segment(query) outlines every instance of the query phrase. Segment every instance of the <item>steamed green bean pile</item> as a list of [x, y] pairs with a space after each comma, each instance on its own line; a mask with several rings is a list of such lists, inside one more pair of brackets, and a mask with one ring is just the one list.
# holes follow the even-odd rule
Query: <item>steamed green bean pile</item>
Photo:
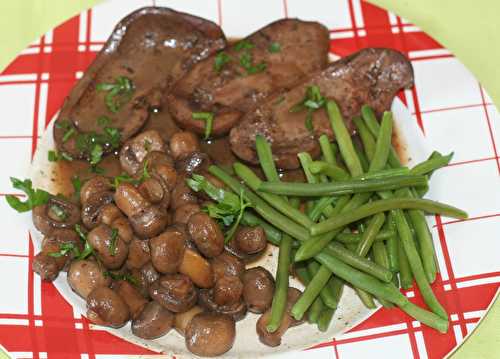
[[[426, 193], [432, 173], [450, 162], [452, 154], [445, 156], [435, 152], [425, 161], [410, 169], [402, 165], [392, 145], [393, 125], [392, 113], [386, 111], [379, 121], [371, 108], [364, 106], [360, 117], [353, 119], [358, 138], [351, 137], [336, 103], [327, 100], [326, 108], [336, 142], [331, 142], [325, 134], [320, 137], [321, 158], [313, 160], [308, 152], [297, 155], [306, 179], [306, 183], [282, 182], [274, 162], [270, 144], [263, 137], [257, 136], [256, 151], [266, 180], [261, 179], [252, 169], [241, 163], [234, 163], [234, 177], [217, 166], [210, 166], [209, 171], [236, 194], [244, 194], [252, 209], [243, 215], [242, 221], [245, 225], [262, 226], [267, 234], [269, 242], [279, 247], [279, 257], [276, 275], [276, 287], [267, 331], [272, 332], [278, 330], [285, 311], [289, 276], [293, 273], [305, 285], [305, 290], [292, 308], [291, 315], [297, 320], [305, 318], [323, 331], [327, 330], [340, 302], [344, 284], [353, 287], [364, 305], [374, 309], [377, 301], [385, 307], [398, 307], [415, 319], [443, 333], [448, 330], [448, 315], [431, 288], [439, 270], [436, 262], [431, 233], [425, 219], [425, 214], [438, 214], [461, 219], [468, 215], [458, 208], [421, 197]], [[399, 290], [411, 288], [414, 281], [427, 307], [422, 309], [411, 302]]]

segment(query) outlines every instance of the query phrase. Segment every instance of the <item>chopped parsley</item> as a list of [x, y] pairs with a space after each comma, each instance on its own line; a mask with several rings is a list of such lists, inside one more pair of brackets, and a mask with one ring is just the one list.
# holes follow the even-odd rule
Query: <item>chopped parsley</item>
[[114, 83], [101, 83], [96, 85], [97, 91], [107, 92], [105, 96], [105, 101], [106, 105], [111, 112], [116, 113], [125, 103], [129, 101], [133, 94], [135, 90], [133, 82], [128, 78], [124, 76], [118, 76]]
[[103, 116], [98, 117], [97, 122], [97, 123], [100, 127], [104, 127], [108, 126], [111, 122], [111, 119], [108, 117], [103, 115]]
[[120, 132], [117, 128], [109, 127], [105, 127], [102, 134], [100, 134], [93, 132], [79, 134], [76, 139], [76, 148], [85, 155], [93, 167], [94, 167], [102, 160], [105, 150], [114, 150], [119, 148], [121, 136]]
[[87, 240], [87, 236], [83, 231], [80, 225], [76, 223], [75, 228], [75, 230], [84, 244], [84, 249], [77, 258], [80, 259], [84, 259], [93, 254], [93, 249], [90, 245]]
[[248, 75], [249, 75], [264, 71], [267, 67], [267, 65], [264, 61], [258, 64], [253, 64], [253, 58], [252, 54], [248, 51], [244, 51], [240, 56], [240, 65], [246, 70], [247, 74]]
[[58, 153], [55, 151], [52, 150], [48, 151], [48, 161], [52, 162], [56, 162], [60, 160], [73, 161], [73, 157], [67, 153], [65, 152]]
[[268, 50], [271, 53], [277, 53], [281, 51], [281, 45], [277, 42], [273, 42], [269, 45]]
[[313, 126], [312, 122], [313, 116], [313, 112], [325, 106], [326, 102], [325, 97], [321, 95], [319, 87], [317, 85], [307, 86], [305, 97], [301, 101], [290, 108], [289, 112], [294, 113], [302, 111], [307, 109], [307, 113], [305, 122], [305, 126], [309, 131], [313, 131]]
[[32, 181], [29, 179], [22, 180], [12, 177], [10, 179], [13, 187], [22, 191], [28, 196], [27, 200], [23, 202], [17, 196], [13, 195], [6, 195], [5, 197], [8, 204], [14, 209], [19, 212], [26, 212], [32, 210], [34, 207], [45, 204], [48, 202], [51, 196], [49, 193], [41, 189], [33, 189], [32, 185]]
[[111, 237], [110, 242], [108, 247], [109, 253], [111, 256], [115, 256], [116, 254], [116, 246], [118, 238], [118, 231], [116, 228], [112, 228]]
[[132, 177], [128, 174], [124, 172], [118, 176], [114, 177], [113, 183], [113, 187], [116, 189], [122, 182], [125, 182], [130, 183], [134, 185], [138, 185], [145, 181], [147, 179], [151, 178], [151, 177], [148, 170], [148, 160], [146, 160], [143, 165], [142, 173], [141, 174], [140, 178], [137, 179]]
[[231, 60], [230, 56], [226, 53], [222, 51], [215, 56], [214, 65], [214, 70], [218, 73], [220, 73], [225, 65], [230, 62], [231, 62]]
[[253, 43], [247, 40], [244, 39], [235, 44], [234, 49], [239, 52], [239, 51], [246, 50], [250, 50], [254, 48], [255, 46]]
[[65, 221], [67, 219], [68, 215], [65, 210], [58, 205], [57, 204], [53, 204], [49, 206], [49, 210], [61, 221]]
[[196, 192], [203, 191], [213, 200], [217, 202], [216, 204], [211, 203], [204, 207], [203, 210], [210, 215], [209, 216], [218, 220], [224, 227], [229, 227], [225, 235], [225, 243], [227, 243], [231, 240], [235, 233], [243, 216], [245, 209], [252, 206], [247, 200], [243, 192], [238, 195], [220, 188], [216, 187], [212, 184], [203, 176], [194, 174], [191, 178], [186, 180], [189, 187]]
[[101, 160], [102, 158], [103, 153], [103, 149], [101, 145], [99, 144], [97, 144], [93, 146], [93, 147], [90, 154], [90, 164], [93, 166], [97, 165]]
[[75, 197], [79, 198], [82, 185], [82, 181], [79, 176], [75, 175], [71, 178], [72, 187], [73, 185], [74, 193]]
[[116, 274], [112, 272], [108, 271], [106, 271], [105, 270], [104, 275], [111, 278], [116, 281], [122, 280], [126, 281], [135, 286], [138, 286], [139, 284], [137, 279], [130, 274], [129, 273], [121, 274]]
[[75, 257], [79, 257], [81, 254], [77, 246], [76, 247], [74, 243], [71, 242], [67, 242], [69, 243], [63, 243], [59, 245], [59, 251], [57, 252], [52, 252], [48, 253], [49, 256], [57, 258], [62, 257], [72, 252]]
[[76, 134], [76, 130], [74, 128], [70, 128], [70, 129], [66, 131], [62, 138], [62, 142], [64, 143], [68, 141], [70, 138]]
[[205, 121], [205, 126], [204, 139], [206, 140], [211, 137], [210, 136], [212, 131], [214, 118], [214, 114], [209, 112], [193, 112], [192, 114], [192, 118], [196, 120], [201, 120]]

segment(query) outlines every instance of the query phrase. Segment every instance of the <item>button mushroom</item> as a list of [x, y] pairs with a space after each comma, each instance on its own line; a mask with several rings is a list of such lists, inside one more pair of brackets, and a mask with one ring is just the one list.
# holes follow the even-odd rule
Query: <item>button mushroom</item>
[[112, 284], [112, 289], [124, 300], [127, 305], [129, 309], [131, 318], [134, 319], [138, 317], [141, 313], [143, 309], [148, 302], [132, 284], [127, 281], [123, 280], [119, 280]]
[[101, 222], [101, 218], [100, 213], [103, 208], [113, 202], [113, 193], [109, 191], [107, 192], [98, 192], [93, 194], [88, 197], [82, 208], [82, 221], [85, 226], [90, 229], [95, 228]]
[[128, 245], [120, 238], [118, 230], [112, 228], [104, 224], [102, 224], [90, 231], [87, 237], [87, 241], [94, 250], [94, 253], [104, 266], [110, 269], [116, 269], [121, 267], [127, 258], [128, 252]]
[[185, 330], [187, 326], [191, 320], [195, 315], [204, 311], [201, 307], [197, 306], [195, 306], [185, 312], [175, 314], [175, 320], [174, 325], [177, 332], [183, 336], [185, 335]]
[[188, 176], [190, 176], [194, 173], [200, 174], [206, 172], [208, 168], [212, 163], [211, 159], [206, 153], [202, 152], [193, 152], [186, 156], [181, 159], [176, 161], [175, 167], [178, 172]]
[[46, 253], [40, 252], [33, 258], [32, 268], [35, 273], [39, 274], [42, 280], [47, 281], [51, 281], [55, 280], [59, 273], [59, 268], [58, 264], [55, 259], [55, 258], [48, 255]]
[[186, 237], [184, 233], [172, 227], [156, 237], [152, 238], [149, 242], [152, 263], [159, 273], [176, 273], [183, 258], [186, 244]]
[[42, 252], [47, 255], [54, 258], [59, 271], [64, 269], [71, 259], [75, 257], [75, 254], [80, 253], [83, 249], [83, 245], [78, 235], [74, 230], [66, 229], [53, 230], [52, 235], [44, 237], [42, 244]]
[[216, 303], [219, 305], [230, 305], [236, 303], [240, 301], [243, 293], [243, 284], [241, 280], [236, 276], [224, 276], [216, 281], [213, 290], [215, 304]]
[[83, 183], [83, 184], [80, 190], [80, 201], [83, 206], [86, 203], [90, 197], [99, 193], [104, 192], [108, 192], [112, 190], [111, 184], [108, 178], [101, 176], [94, 176]]
[[247, 309], [245, 302], [243, 301], [241, 297], [232, 303], [225, 305], [220, 305], [215, 302], [214, 295], [214, 288], [210, 289], [201, 289], [199, 292], [199, 305], [209, 311], [230, 315], [236, 321], [243, 319], [246, 315]]
[[96, 262], [88, 260], [75, 260], [71, 262], [68, 272], [67, 279], [70, 286], [77, 294], [85, 299], [92, 290], [98, 287], [110, 285], [111, 281], [109, 277], [105, 276], [104, 271]]
[[160, 278], [160, 274], [158, 273], [150, 261], [141, 268], [141, 272], [145, 279], [149, 288], [149, 286]]
[[147, 304], [137, 318], [132, 321], [131, 329], [133, 334], [144, 339], [155, 339], [165, 335], [170, 331], [174, 323], [175, 315], [156, 302], [152, 301]]
[[122, 183], [117, 188], [114, 197], [116, 205], [126, 214], [129, 219], [136, 234], [143, 238], [153, 237], [161, 233], [168, 223], [168, 217], [165, 211], [160, 210], [158, 206], [153, 205], [143, 197], [139, 191], [132, 185], [128, 183]]
[[87, 297], [87, 317], [96, 324], [116, 328], [124, 326], [130, 317], [129, 309], [123, 298], [114, 291], [108, 287], [100, 286], [91, 291]]
[[205, 256], [210, 258], [220, 255], [224, 249], [224, 235], [219, 225], [207, 214], [202, 211], [191, 216], [187, 226], [188, 232], [200, 252]]
[[141, 133], [133, 138], [128, 140], [121, 148], [119, 156], [121, 166], [129, 175], [135, 175], [141, 168], [141, 164], [149, 151], [156, 151], [165, 152], [165, 147], [162, 139], [159, 133], [154, 130], [149, 130]]
[[192, 215], [201, 211], [201, 210], [200, 206], [196, 203], [189, 203], [184, 205], [177, 208], [174, 213], [173, 219], [173, 223], [176, 224], [181, 224], [185, 225], [188, 223], [189, 219]]
[[132, 269], [138, 269], [145, 265], [151, 258], [149, 244], [147, 240], [133, 239], [129, 244], [128, 257], [126, 263], [127, 268]]
[[226, 251], [216, 257], [211, 259], [210, 262], [212, 265], [215, 280], [227, 275], [231, 275], [241, 277], [245, 270], [245, 264], [240, 259]]
[[152, 151], [144, 158], [142, 166], [146, 168], [151, 177], [157, 179], [161, 180], [169, 192], [173, 189], [177, 181], [177, 173], [173, 166], [172, 159], [165, 153], [156, 151]]
[[109, 225], [112, 229], [116, 229], [118, 232], [119, 237], [126, 243], [130, 243], [134, 237], [134, 235], [132, 227], [128, 219], [124, 217], [120, 217], [116, 219]]
[[189, 277], [182, 274], [166, 274], [162, 276], [155, 282], [150, 285], [149, 290], [151, 298], [156, 301], [165, 308], [176, 313], [186, 311], [195, 305], [197, 298], [197, 291]]
[[170, 193], [167, 187], [162, 182], [160, 179], [150, 178], [145, 180], [138, 186], [138, 190], [147, 201], [153, 204], [158, 204], [161, 208], [166, 209], [168, 208], [170, 201]]
[[294, 288], [289, 287], [288, 290], [287, 307], [280, 326], [276, 331], [272, 333], [268, 332], [266, 327], [269, 321], [271, 314], [271, 309], [268, 309], [258, 320], [256, 324], [256, 330], [260, 341], [264, 344], [273, 347], [281, 345], [281, 338], [290, 327], [299, 324], [290, 314], [291, 309], [293, 305], [298, 299], [301, 293], [300, 291]]
[[248, 310], [254, 313], [262, 313], [271, 307], [275, 286], [274, 279], [269, 271], [262, 267], [255, 267], [246, 270], [242, 277], [243, 285], [243, 297], [248, 307]]
[[170, 152], [176, 160], [180, 159], [196, 151], [200, 151], [200, 144], [197, 135], [191, 132], [185, 131], [181, 131], [174, 134], [170, 139], [169, 148], [170, 146]]
[[183, 274], [187, 275], [193, 282], [197, 286], [201, 288], [211, 288], [214, 283], [214, 278], [212, 266], [209, 262], [194, 250], [195, 249], [186, 248], [183, 254], [182, 260], [179, 266], [178, 271]]
[[113, 222], [119, 218], [123, 218], [124, 216], [122, 212], [120, 211], [118, 207], [111, 203], [104, 205], [100, 210], [98, 218], [98, 221], [107, 225], [111, 225]]
[[185, 334], [185, 339], [186, 345], [189, 351], [196, 355], [202, 356], [213, 357], [221, 355], [230, 350], [234, 343], [236, 333], [235, 326], [235, 321], [229, 316], [216, 313], [199, 313], [193, 317], [186, 327]]
[[256, 254], [262, 252], [266, 248], [267, 244], [267, 238], [263, 228], [259, 226], [255, 227], [240, 226], [233, 240], [235, 246], [241, 251], [248, 255]]
[[34, 225], [39, 231], [45, 235], [50, 235], [55, 229], [72, 229], [80, 220], [80, 210], [78, 206], [68, 201], [58, 197], [51, 197], [46, 204], [40, 205], [33, 208], [32, 213], [33, 221]]

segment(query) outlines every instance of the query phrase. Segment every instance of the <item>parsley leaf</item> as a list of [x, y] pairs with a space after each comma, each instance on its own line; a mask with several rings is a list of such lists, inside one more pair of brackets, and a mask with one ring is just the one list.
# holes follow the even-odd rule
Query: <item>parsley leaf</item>
[[48, 161], [53, 162], [59, 161], [58, 160], [59, 158], [56, 152], [52, 150], [49, 150], [48, 153]]
[[147, 160], [143, 162], [143, 167], [141, 175], [138, 179], [134, 178], [127, 174], [128, 173], [123, 172], [119, 175], [114, 177], [113, 185], [112, 186], [116, 189], [123, 182], [131, 183], [136, 186], [140, 184], [151, 177], [148, 170], [148, 160]]
[[307, 110], [305, 122], [305, 126], [309, 131], [313, 131], [313, 126], [312, 122], [313, 118], [313, 112], [325, 106], [326, 102], [326, 98], [320, 94], [320, 89], [317, 85], [307, 86], [305, 98], [290, 108], [289, 112], [294, 113], [299, 112], [303, 110]]
[[71, 178], [72, 187], [73, 185], [74, 193], [75, 197], [79, 198], [82, 185], [82, 181], [79, 176], [75, 175]]
[[60, 160], [73, 161], [73, 157], [67, 153], [66, 152], [62, 152], [58, 154], [56, 151], [51, 150], [49, 151], [48, 152], [48, 161], [51, 162], [56, 162]]
[[255, 46], [253, 43], [249, 41], [244, 39], [235, 44], [234, 48], [236, 51], [247, 50], [253, 49]]
[[252, 54], [248, 51], [244, 51], [240, 56], [240, 65], [246, 70], [247, 74], [248, 75], [249, 75], [264, 71], [267, 67], [267, 65], [264, 61], [256, 65], [253, 64], [253, 58]]
[[105, 271], [104, 274], [104, 275], [109, 277], [116, 281], [122, 280], [126, 281], [135, 286], [138, 286], [139, 284], [138, 280], [130, 274], [129, 273], [121, 274], [117, 274], [109, 271]]
[[49, 256], [57, 258], [60, 257], [64, 256], [70, 253], [72, 251], [75, 257], [79, 257], [81, 254], [78, 248], [79, 247], [76, 247], [74, 243], [70, 242], [68, 243], [63, 243], [59, 245], [59, 252], [52, 252], [48, 253]]
[[111, 119], [108, 117], [103, 115], [103, 116], [98, 117], [97, 122], [97, 123], [100, 127], [104, 127], [108, 126], [111, 122]]
[[214, 114], [209, 112], [193, 112], [192, 114], [192, 118], [197, 120], [201, 120], [205, 121], [205, 128], [204, 139], [206, 140], [211, 137], [210, 136], [212, 131], [214, 118]]
[[108, 92], [105, 96], [105, 101], [106, 105], [111, 112], [116, 113], [125, 103], [129, 101], [133, 94], [135, 90], [133, 83], [130, 79], [124, 76], [120, 76], [116, 78], [115, 83], [101, 83], [96, 85], [96, 90], [101, 91]]
[[196, 192], [203, 191], [213, 200], [218, 202], [209, 204], [203, 209], [209, 214], [210, 217], [220, 220], [225, 227], [230, 227], [226, 233], [225, 238], [225, 243], [227, 243], [231, 240], [235, 233], [243, 216], [244, 210], [249, 207], [251, 207], [251, 205], [246, 199], [242, 191], [239, 196], [231, 192], [216, 187], [207, 180], [204, 176], [194, 174], [191, 178], [186, 180], [187, 185]]
[[29, 179], [22, 180], [12, 177], [10, 179], [13, 187], [22, 191], [28, 196], [27, 200], [23, 202], [17, 197], [13, 195], [6, 195], [5, 197], [8, 204], [14, 209], [19, 212], [26, 212], [32, 210], [34, 207], [45, 204], [47, 203], [51, 195], [47, 192], [41, 189], [33, 189], [32, 185], [32, 181]]
[[108, 247], [109, 253], [111, 256], [115, 256], [116, 254], [116, 246], [118, 238], [118, 231], [116, 228], [112, 228], [111, 237], [110, 242]]
[[273, 42], [269, 45], [268, 50], [271, 53], [277, 53], [281, 51], [281, 45], [277, 42]]
[[75, 230], [79, 236], [80, 238], [84, 243], [84, 249], [80, 254], [77, 259], [84, 259], [93, 254], [93, 249], [90, 245], [87, 240], [87, 236], [83, 231], [80, 225], [76, 223], [75, 228]]
[[72, 136], [76, 134], [76, 130], [73, 128], [69, 128], [71, 129], [67, 130], [63, 136], [62, 141], [64, 143], [68, 141]]
[[65, 210], [56, 204], [53, 204], [49, 206], [49, 211], [53, 214], [61, 221], [62, 221], [66, 220], [68, 215]]
[[230, 59], [229, 55], [222, 51], [215, 56], [214, 63], [214, 70], [218, 73], [220, 73], [225, 65], [230, 62], [231, 62], [231, 57]]
[[90, 155], [90, 164], [93, 166], [97, 165], [101, 160], [102, 158], [103, 153], [103, 149], [101, 145], [99, 144], [95, 144], [92, 149]]

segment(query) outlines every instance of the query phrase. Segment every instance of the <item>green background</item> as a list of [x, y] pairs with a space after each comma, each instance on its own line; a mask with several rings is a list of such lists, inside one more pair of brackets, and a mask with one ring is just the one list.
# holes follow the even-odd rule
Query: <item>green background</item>
[[[500, 103], [500, 22], [498, 18], [500, 11], [500, 0], [372, 0], [371, 2], [392, 11], [414, 23], [441, 43], [451, 51], [471, 70], [484, 86], [496, 104]], [[103, 0], [0, 0], [0, 69], [4, 68], [19, 52], [45, 32], [72, 16], [102, 1]], [[485, 359], [500, 357], [500, 300], [497, 299], [489, 312], [466, 342], [452, 355], [452, 359], [462, 359], [466, 358]]]

